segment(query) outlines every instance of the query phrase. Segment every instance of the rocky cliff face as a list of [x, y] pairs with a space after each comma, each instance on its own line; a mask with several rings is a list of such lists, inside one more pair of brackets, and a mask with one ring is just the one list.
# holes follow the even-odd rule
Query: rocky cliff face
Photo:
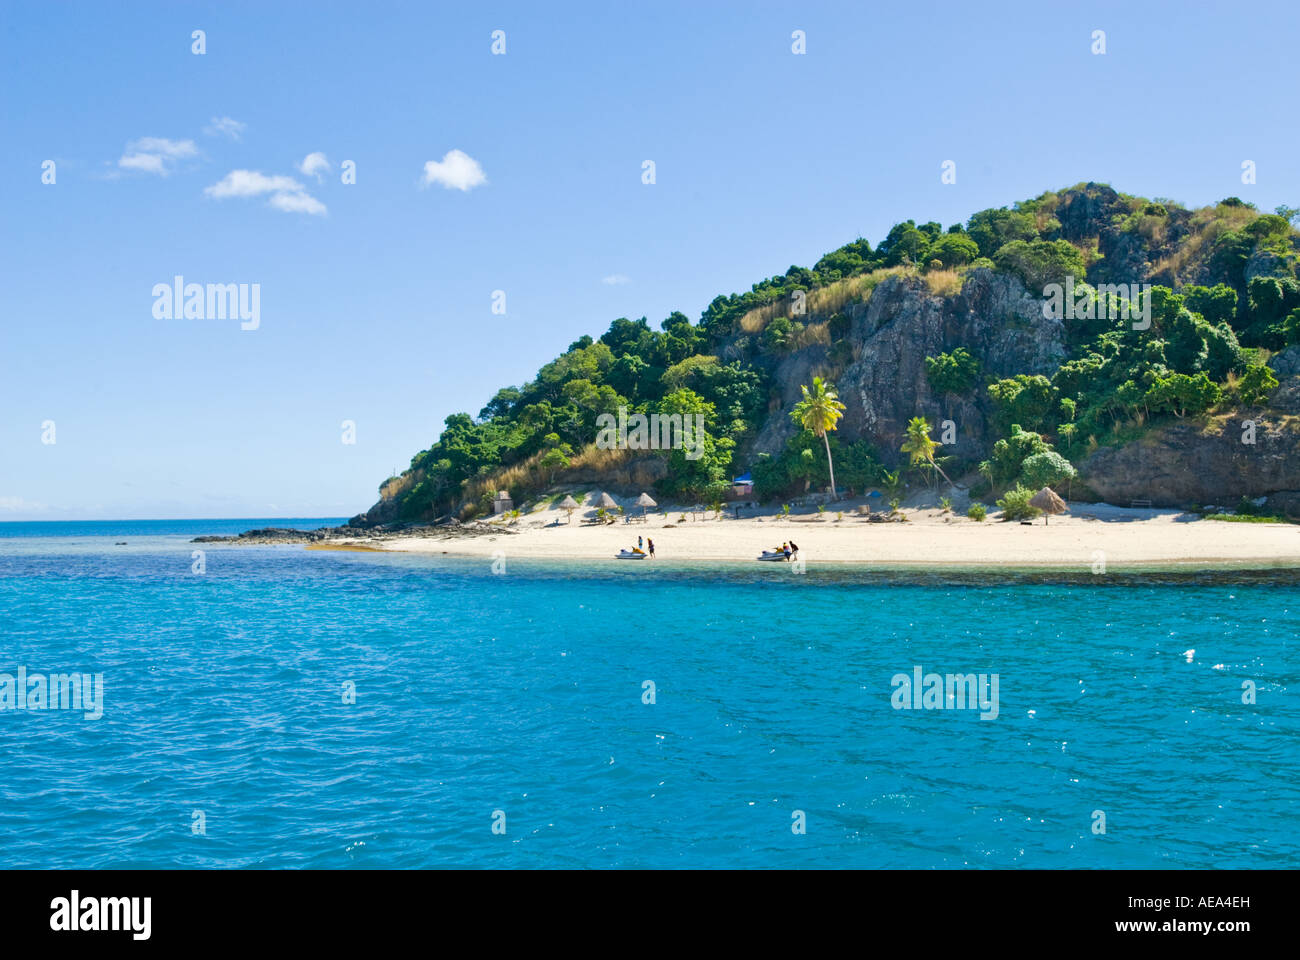
[[[1121, 447], [1100, 449], [1079, 466], [1081, 479], [1105, 501], [1123, 505], [1134, 499], [1147, 499], [1159, 506], [1213, 505], [1234, 508], [1241, 498], [1275, 497], [1284, 511], [1292, 501], [1300, 507], [1300, 424], [1276, 411], [1245, 411], [1207, 426], [1183, 422], [1155, 431], [1140, 440]], [[1254, 421], [1254, 443], [1242, 442], [1250, 437], [1244, 422]]]
[[[944, 453], [969, 460], [986, 456], [993, 439], [986, 434], [991, 401], [983, 389], [964, 396], [934, 395], [925, 374], [925, 358], [964, 347], [980, 360], [984, 374], [1001, 378], [1021, 374], [1050, 374], [1065, 357], [1063, 323], [1043, 318], [1041, 302], [1031, 296], [1016, 277], [982, 269], [970, 272], [959, 295], [947, 298], [931, 295], [922, 279], [899, 277], [886, 278], [865, 302], [844, 309], [851, 322], [848, 338], [852, 359], [835, 381], [846, 410], [838, 433], [848, 442], [864, 438], [873, 443], [886, 464], [898, 463], [908, 419], [925, 415], [938, 435], [942, 421], [952, 420], [956, 428], [957, 445], [945, 448]], [[755, 442], [755, 452], [777, 453], [796, 429], [788, 414], [801, 395], [800, 386], [831, 367], [828, 351], [819, 345], [784, 358], [774, 373], [774, 382], [781, 384], [780, 407], [772, 412]]]
[[[1197, 423], [1177, 423], [1156, 431], [1141, 440], [1121, 447], [1100, 449], [1079, 465], [1081, 478], [1100, 498], [1122, 505], [1133, 499], [1147, 499], [1162, 506], [1211, 505], [1235, 507], [1242, 497], [1268, 497], [1268, 507], [1293, 516], [1300, 516], [1300, 405], [1300, 347], [1292, 347], [1276, 356], [1269, 362], [1280, 382], [1266, 408], [1240, 410], [1207, 426]], [[1254, 423], [1253, 437], [1246, 423]]]
[[[979, 358], [984, 375], [1051, 374], [1066, 355], [1063, 324], [1043, 317], [1040, 304], [1015, 277], [986, 270], [972, 271], [959, 295], [947, 298], [932, 295], [921, 278], [892, 277], [879, 284], [867, 302], [848, 306], [850, 360], [834, 377], [846, 410], [838, 433], [844, 441], [870, 440], [887, 466], [899, 464], [908, 419], [925, 415], [938, 437], [942, 421], [953, 420], [958, 442], [943, 451], [970, 463], [988, 456], [995, 437], [988, 434], [992, 403], [982, 388], [962, 396], [936, 396], [927, 384], [924, 359], [962, 346]], [[1123, 447], [1101, 449], [1079, 465], [1081, 481], [1099, 498], [1122, 505], [1137, 498], [1165, 506], [1210, 505], [1235, 506], [1242, 497], [1269, 497], [1275, 509], [1300, 514], [1300, 419], [1300, 346], [1274, 356], [1271, 365], [1280, 381], [1266, 409], [1245, 410], [1207, 426], [1199, 422], [1172, 424]], [[796, 429], [788, 414], [801, 395], [799, 386], [836, 368], [828, 348], [816, 345], [783, 358], [772, 374], [780, 388], [779, 399], [754, 443], [754, 452], [777, 453]], [[1255, 423], [1254, 444], [1241, 442], [1247, 420]]]

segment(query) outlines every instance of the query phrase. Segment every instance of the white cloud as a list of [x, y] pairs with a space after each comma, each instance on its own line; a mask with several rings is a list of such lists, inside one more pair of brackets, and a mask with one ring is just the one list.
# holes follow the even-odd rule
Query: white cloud
[[126, 154], [120, 158], [118, 164], [120, 168], [164, 175], [168, 172], [164, 165], [164, 157], [153, 154]]
[[460, 150], [454, 149], [444, 155], [442, 161], [427, 161], [424, 166], [424, 172], [421, 185], [425, 187], [438, 183], [448, 189], [458, 189], [465, 192], [488, 181], [478, 162]]
[[164, 138], [144, 137], [132, 142], [127, 145], [127, 150], [140, 152], [161, 154], [176, 159], [192, 157], [198, 154], [197, 148], [192, 140], [175, 141]]
[[298, 170], [305, 176], [314, 176], [319, 182], [322, 178], [321, 173], [330, 169], [330, 163], [323, 152], [313, 152], [308, 154], [298, 166]]
[[240, 169], [231, 171], [217, 183], [205, 188], [204, 194], [217, 200], [235, 197], [249, 197], [270, 194], [269, 205], [284, 212], [324, 215], [328, 212], [325, 205], [307, 193], [303, 185], [291, 177], [279, 175], [265, 175], [260, 172]]
[[184, 140], [174, 141], [166, 138], [144, 137], [128, 143], [122, 156], [117, 163], [120, 168], [166, 176], [173, 170], [176, 161], [198, 156], [197, 148], [192, 140]]
[[238, 169], [230, 172], [221, 181], [204, 189], [205, 194], [217, 199], [252, 196], [274, 192], [301, 192], [305, 189], [302, 184], [290, 177], [277, 175], [267, 176], [258, 171]]
[[210, 136], [223, 135], [235, 140], [240, 140], [242, 132], [246, 129], [246, 124], [226, 116], [219, 118], [212, 118], [210, 124], [204, 128], [204, 133]]
[[630, 278], [622, 274], [613, 274], [602, 278], [601, 283], [608, 285], [618, 285], [625, 284], [630, 282]]
[[326, 206], [315, 198], [303, 192], [294, 193], [286, 192], [274, 193], [269, 201], [270, 205], [282, 211], [287, 212], [307, 213], [313, 215], [324, 215], [328, 212]]

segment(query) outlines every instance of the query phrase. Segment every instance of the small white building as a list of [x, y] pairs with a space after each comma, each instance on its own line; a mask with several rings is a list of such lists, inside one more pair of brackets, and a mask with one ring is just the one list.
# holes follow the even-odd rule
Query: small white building
[[500, 515], [511, 511], [514, 509], [512, 500], [507, 490], [499, 491], [493, 501], [493, 515]]

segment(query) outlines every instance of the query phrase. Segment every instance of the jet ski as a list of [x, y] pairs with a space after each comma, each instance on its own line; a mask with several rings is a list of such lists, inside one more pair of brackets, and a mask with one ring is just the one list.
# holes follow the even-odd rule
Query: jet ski
[[785, 553], [780, 550], [764, 550], [756, 559], [760, 561], [783, 561], [787, 559]]
[[649, 554], [643, 551], [634, 548], [631, 550], [623, 549], [616, 556], [617, 559], [639, 560], [647, 559]]

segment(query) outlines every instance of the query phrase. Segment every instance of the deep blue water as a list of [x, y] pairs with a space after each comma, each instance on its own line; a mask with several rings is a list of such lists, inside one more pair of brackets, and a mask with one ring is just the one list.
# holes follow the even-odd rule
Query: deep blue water
[[[206, 573], [193, 573], [189, 535], [229, 529], [209, 520], [202, 529], [0, 539], [0, 672], [103, 672], [104, 716], [94, 720], [72, 711], [0, 710], [0, 867], [714, 867], [1300, 867], [1300, 710], [1296, 704], [1300, 588], [1294, 574], [1183, 579], [1156, 576], [1051, 578], [810, 571], [798, 577], [785, 568], [675, 570], [671, 564], [510, 565], [502, 576], [480, 561], [205, 544]], [[999, 717], [982, 721], [975, 710], [893, 710], [891, 676], [924, 671], [999, 674]], [[1242, 681], [1256, 684], [1257, 704], [1242, 704]], [[793, 811], [804, 811], [807, 834], [791, 832]], [[1092, 834], [1095, 810], [1105, 811], [1106, 834]], [[656, 683], [656, 703], [641, 702], [645, 680]], [[491, 832], [496, 810], [505, 812], [505, 835]], [[194, 811], [202, 811], [207, 834], [193, 833]], [[344, 704], [344, 683], [355, 683], [356, 703]], [[283, 521], [233, 521], [239, 529]]]
[[340, 526], [349, 518], [279, 518], [275, 519], [215, 519], [51, 521], [0, 522], [0, 538], [47, 538], [114, 537], [133, 536], [138, 537], [171, 536], [233, 535], [252, 529], [271, 527], [311, 530], [324, 526]]

